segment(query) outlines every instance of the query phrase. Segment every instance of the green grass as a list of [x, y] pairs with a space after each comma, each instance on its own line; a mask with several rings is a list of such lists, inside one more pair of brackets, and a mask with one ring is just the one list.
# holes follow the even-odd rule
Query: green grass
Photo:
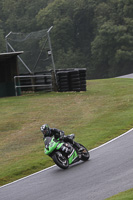
[[40, 131], [40, 126], [45, 123], [48, 123], [50, 127], [58, 128], [64, 130], [66, 134], [75, 133], [76, 137], [75, 140], [85, 145], [89, 150], [127, 131], [133, 127], [133, 79], [107, 79], [102, 80], [95, 80], [87, 81], [87, 92], [72, 92], [60, 93], [56, 92], [46, 93], [26, 94], [18, 97], [0, 98], [0, 164], [0, 186], [45, 168], [54, 164], [52, 160], [47, 156], [45, 156], [43, 151], [44, 145], [41, 132]]
[[124, 192], [118, 193], [120, 194], [114, 195], [114, 196], [107, 199], [108, 200], [132, 200], [133, 198], [133, 189], [131, 189], [129, 190]]

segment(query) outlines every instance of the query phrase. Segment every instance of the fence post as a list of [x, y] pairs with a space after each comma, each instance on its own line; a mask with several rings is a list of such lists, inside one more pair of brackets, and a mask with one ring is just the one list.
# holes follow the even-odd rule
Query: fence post
[[53, 71], [51, 73], [52, 79], [53, 91], [57, 92], [58, 90], [58, 88], [55, 74], [57, 72]]

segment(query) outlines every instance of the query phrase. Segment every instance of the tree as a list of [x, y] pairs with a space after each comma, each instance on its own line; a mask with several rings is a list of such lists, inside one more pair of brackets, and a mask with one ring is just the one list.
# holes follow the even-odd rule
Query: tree
[[[53, 25], [54, 26], [51, 35], [53, 51], [55, 56], [55, 60], [57, 64], [56, 66], [59, 65], [61, 57], [59, 53], [59, 52], [63, 52], [62, 54], [66, 57], [70, 57], [70, 52], [73, 52], [71, 56], [71, 57], [76, 64], [77, 62], [76, 60], [79, 55], [84, 57], [80, 57], [79, 61], [83, 60], [83, 58], [90, 57], [90, 45], [93, 38], [93, 14], [94, 16], [93, 7], [93, 0], [72, 0], [74, 1], [68, 0], [69, 1], [61, 0], [56, 0], [50, 4], [45, 8], [41, 10], [40, 11], [37, 16], [37, 22], [40, 27], [44, 27], [47, 28]], [[82, 66], [86, 66], [86, 68], [89, 62], [85, 62], [86, 58], [84, 61], [86, 65], [84, 65], [82, 61], [79, 65], [80, 65], [80, 67], [82, 62]], [[73, 56], [73, 55], [77, 54], [77, 56]], [[78, 53], [80, 50], [80, 54]], [[68, 54], [69, 56], [66, 55]]]
[[41, 9], [47, 6], [48, 0], [37, 0], [39, 1], [34, 0], [30, 1], [31, 0], [18, 0], [20, 1], [14, 0], [0, 0], [2, 1], [1, 5], [2, 15], [2, 21], [4, 22], [4, 26], [3, 27], [6, 34], [7, 34], [11, 31], [16, 32], [30, 32], [35, 30], [36, 29], [37, 31], [36, 19], [35, 17], [40, 10]]
[[[93, 42], [92, 43], [92, 61], [94, 68], [94, 72], [93, 76], [95, 76], [99, 78], [102, 77], [110, 77], [132, 72], [133, 72], [132, 64], [133, 62], [133, 46], [132, 48], [133, 40], [133, 27], [132, 18], [128, 17], [131, 16], [131, 10], [129, 15], [128, 16], [127, 7], [129, 6], [130, 2], [129, 0], [128, 3], [122, 0], [117, 1], [111, 0], [107, 4], [103, 3], [98, 5], [98, 6], [95, 10], [97, 14], [96, 18], [97, 22], [97, 31], [96, 36]], [[102, 9], [99, 12], [98, 8]], [[106, 12], [110, 10], [112, 12]]]
[[6, 48], [4, 37], [4, 34], [2, 29], [0, 29], [0, 53], [1, 53], [5, 52]]

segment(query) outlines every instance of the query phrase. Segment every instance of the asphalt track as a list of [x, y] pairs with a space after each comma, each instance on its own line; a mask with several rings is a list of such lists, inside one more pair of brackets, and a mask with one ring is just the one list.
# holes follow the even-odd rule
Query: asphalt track
[[133, 73], [129, 74], [117, 77], [118, 78], [133, 78]]
[[103, 200], [106, 198], [123, 191], [133, 188], [133, 128], [131, 130], [119, 137], [101, 146], [90, 151], [91, 159], [86, 162], [80, 162], [71, 166], [66, 170], [62, 170], [56, 166], [52, 166], [52, 167], [27, 177], [1, 187], [0, 188], [0, 200], [54, 200], [93, 200]]

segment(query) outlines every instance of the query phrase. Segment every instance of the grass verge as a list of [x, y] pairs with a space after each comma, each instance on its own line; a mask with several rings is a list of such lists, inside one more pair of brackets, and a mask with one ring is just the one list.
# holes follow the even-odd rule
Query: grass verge
[[132, 93], [133, 89], [133, 79], [106, 79], [104, 80], [95, 80], [87, 81], [87, 92], [78, 92], [54, 93], [56, 92], [46, 93], [27, 94], [18, 97], [2, 98], [0, 100], [0, 152], [1, 155], [0, 160], [0, 186], [45, 168], [54, 164], [50, 158], [44, 155], [43, 150], [44, 146], [40, 130], [40, 126], [45, 123], [48, 123], [50, 127], [58, 128], [64, 130], [66, 134], [75, 133], [76, 137], [75, 140], [85, 145], [89, 150], [125, 132], [133, 127], [133, 97]]
[[107, 199], [105, 200], [132, 200], [133, 198], [133, 189], [131, 189], [129, 190], [124, 192], [118, 193], [120, 194], [114, 195], [114, 196]]

